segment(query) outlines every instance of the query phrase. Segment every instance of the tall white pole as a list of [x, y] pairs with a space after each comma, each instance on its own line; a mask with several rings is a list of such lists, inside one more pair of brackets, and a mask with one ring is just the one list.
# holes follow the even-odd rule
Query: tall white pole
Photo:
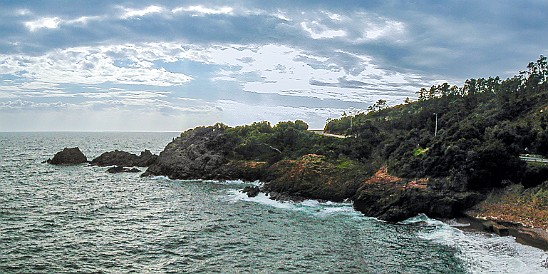
[[351, 134], [352, 132], [353, 122], [352, 121], [353, 117], [351, 115], [350, 117], [350, 124]]
[[438, 124], [438, 117], [437, 113], [434, 113], [435, 117], [435, 136], [437, 136]]

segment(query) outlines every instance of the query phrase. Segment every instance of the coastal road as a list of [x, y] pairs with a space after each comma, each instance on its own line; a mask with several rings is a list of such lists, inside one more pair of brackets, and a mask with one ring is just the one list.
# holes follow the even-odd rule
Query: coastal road
[[338, 138], [346, 138], [349, 136], [334, 134], [326, 133], [322, 130], [308, 130], [310, 131], [320, 135], [331, 137]]
[[527, 162], [533, 162], [544, 163], [548, 164], [548, 159], [542, 157], [537, 155], [522, 154], [521, 156], [520, 154], [520, 159]]

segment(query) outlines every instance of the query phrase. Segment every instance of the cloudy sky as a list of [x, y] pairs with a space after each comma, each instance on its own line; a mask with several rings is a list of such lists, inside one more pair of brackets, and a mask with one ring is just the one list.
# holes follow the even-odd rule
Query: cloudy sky
[[322, 128], [327, 118], [337, 117], [343, 112], [363, 110], [378, 99], [384, 99], [393, 104], [401, 103], [407, 96], [413, 99], [420, 88], [444, 82], [461, 86], [464, 79], [493, 76], [510, 77], [543, 54], [548, 56], [548, 0], [516, 1], [344, 1], [119, 1], [20, 1], [2, 0], [0, 7], [0, 131], [54, 131], [63, 130], [86, 131], [180, 131], [191, 127], [219, 122], [235, 125], [264, 120], [275, 123], [281, 120], [305, 119], [313, 128]]

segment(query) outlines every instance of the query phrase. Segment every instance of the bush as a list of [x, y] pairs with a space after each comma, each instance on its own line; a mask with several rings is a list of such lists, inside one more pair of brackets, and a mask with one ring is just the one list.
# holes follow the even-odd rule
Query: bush
[[528, 188], [537, 186], [548, 180], [548, 166], [529, 166], [525, 172], [521, 182], [524, 187]]

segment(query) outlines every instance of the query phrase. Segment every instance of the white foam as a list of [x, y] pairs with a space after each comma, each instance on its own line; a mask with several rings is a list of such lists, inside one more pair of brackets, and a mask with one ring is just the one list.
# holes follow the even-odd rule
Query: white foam
[[188, 180], [170, 179], [169, 177], [165, 176], [151, 176], [150, 178], [154, 180], [163, 181], [184, 182], [193, 182], [218, 184], [223, 185], [246, 185], [261, 186], [263, 183], [259, 181], [247, 182], [245, 182], [241, 180], [206, 180], [198, 179]]
[[263, 193], [259, 193], [256, 197], [250, 197], [238, 190], [228, 190], [228, 197], [230, 201], [235, 202], [242, 201], [253, 202], [281, 209], [301, 211], [321, 217], [330, 216], [336, 214], [345, 214], [363, 217], [363, 215], [354, 210], [351, 203], [320, 202], [316, 200], [305, 200], [300, 202], [284, 201], [278, 201], [270, 199], [270, 197]]
[[229, 196], [232, 202], [243, 201], [254, 202], [265, 205], [271, 206], [276, 208], [289, 209], [293, 209], [295, 206], [295, 204], [291, 202], [282, 202], [270, 199], [265, 193], [260, 193], [255, 197], [248, 197], [246, 193], [243, 193], [239, 190], [233, 189], [228, 191]]
[[447, 220], [444, 222], [452, 227], [469, 227], [470, 225], [470, 223], [464, 223], [457, 221], [459, 220], [453, 219], [449, 219], [451, 220]]
[[[546, 265], [548, 258], [548, 254], [540, 249], [524, 245], [517, 243], [513, 237], [502, 237], [486, 233], [462, 231], [440, 221], [433, 220], [426, 222], [435, 226], [435, 230], [430, 230], [426, 232], [420, 232], [418, 236], [424, 239], [430, 240], [436, 243], [453, 247], [459, 250], [458, 255], [463, 261], [470, 272], [475, 273], [548, 273], [548, 269]], [[421, 219], [424, 217], [417, 217]]]
[[166, 176], [151, 176], [150, 178], [154, 180], [163, 181], [165, 181], [172, 180], [170, 179]]

